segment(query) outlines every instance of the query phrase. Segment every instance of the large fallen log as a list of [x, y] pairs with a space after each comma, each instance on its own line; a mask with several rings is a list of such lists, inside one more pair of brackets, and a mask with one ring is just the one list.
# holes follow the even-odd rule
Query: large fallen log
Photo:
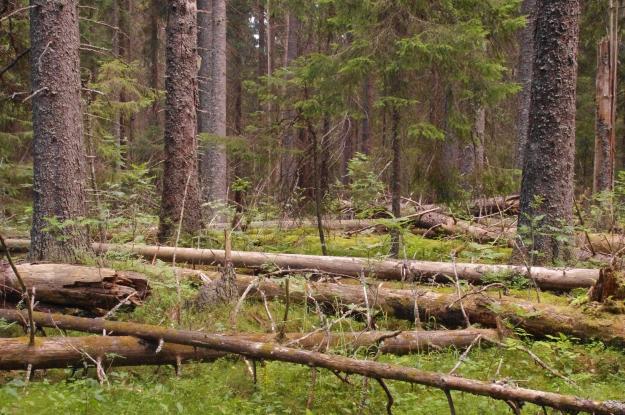
[[[494, 265], [463, 263], [452, 263], [411, 260], [381, 260], [364, 258], [265, 253], [261, 252], [232, 251], [230, 260], [235, 267], [250, 268], [260, 268], [271, 264], [283, 269], [298, 270], [307, 270], [314, 269], [326, 273], [359, 277], [362, 274], [388, 280], [417, 280], [424, 278], [443, 276], [453, 277], [457, 275], [459, 279], [478, 282], [487, 274], [507, 274], [528, 275], [528, 267], [513, 265]], [[130, 252], [151, 259], [156, 258], [166, 261], [171, 261], [175, 255], [177, 261], [200, 265], [210, 265], [223, 264], [226, 251], [213, 249], [179, 248], [160, 246], [105, 244], [93, 243], [93, 249], [99, 253], [114, 251]], [[540, 288], [563, 290], [577, 288], [590, 288], [599, 277], [599, 269], [578, 269], [531, 267], [531, 277]], [[22, 249], [28, 246], [27, 240], [6, 240], [10, 249]]]
[[[207, 362], [225, 356], [226, 353], [207, 349], [167, 343], [163, 344], [157, 353], [158, 342], [151, 342], [127, 336], [89, 336], [85, 337], [37, 337], [35, 346], [29, 346], [28, 338], [0, 338], [0, 370], [24, 370], [30, 365], [35, 369], [41, 369], [92, 366], [99, 362], [103, 367], [112, 366], [127, 366], [176, 364], [180, 362]], [[399, 355], [437, 350], [448, 347], [466, 348], [474, 342], [478, 337], [485, 340], [497, 340], [498, 336], [496, 330], [480, 329], [449, 331], [389, 332], [378, 331], [368, 332], [336, 332], [286, 333], [282, 342], [288, 346], [319, 351], [341, 347], [352, 349], [375, 347], [382, 353]], [[236, 339], [266, 343], [276, 343], [276, 334], [256, 333], [245, 333], [226, 336]]]
[[115, 366], [126, 366], [175, 364], [188, 361], [202, 362], [213, 361], [226, 355], [225, 353], [203, 348], [173, 344], [164, 344], [157, 353], [158, 342], [152, 342], [128, 336], [88, 336], [84, 337], [38, 337], [34, 346], [29, 346], [28, 338], [6, 338], [0, 339], [0, 370], [25, 370], [30, 365], [35, 369], [42, 369], [93, 366], [98, 362], [104, 367]]
[[481, 243], [486, 243], [490, 242], [501, 241], [507, 244], [514, 235], [510, 232], [495, 231], [488, 228], [476, 225], [464, 220], [457, 219], [451, 216], [438, 212], [430, 212], [415, 217], [411, 222], [412, 225], [421, 229], [427, 229], [433, 234], [460, 235], [464, 235], [471, 239]]
[[[289, 293], [289, 300], [294, 303], [314, 304], [314, 302], [331, 309], [341, 308], [355, 305], [364, 309], [368, 302], [374, 311], [413, 321], [415, 320], [415, 306], [418, 307], [420, 321], [435, 321], [449, 327], [457, 327], [466, 324], [462, 313], [461, 304], [471, 323], [493, 328], [498, 327], [501, 321], [506, 321], [534, 336], [557, 335], [561, 333], [584, 340], [598, 339], [610, 344], [625, 345], [625, 320], [616, 315], [592, 307], [585, 313], [583, 309], [567, 306], [531, 302], [508, 296], [499, 296], [492, 298], [481, 292], [465, 296], [460, 302], [457, 295], [424, 290], [394, 289], [369, 286], [366, 300], [363, 286], [316, 282], [308, 282], [304, 285], [293, 280], [290, 284]], [[237, 285], [240, 293], [244, 292], [250, 284], [254, 284], [249, 297], [260, 299], [260, 289], [267, 298], [285, 300], [285, 289], [281, 283], [271, 280], [239, 275], [237, 279]]]
[[[573, 396], [522, 388], [502, 383], [494, 383], [453, 376], [369, 360], [361, 360], [340, 356], [293, 348], [267, 343], [253, 342], [215, 334], [169, 329], [163, 327], [124, 322], [116, 322], [99, 319], [90, 319], [60, 315], [34, 313], [34, 318], [39, 325], [93, 333], [106, 332], [132, 336], [158, 342], [162, 341], [172, 343], [207, 348], [217, 351], [239, 354], [251, 358], [287, 362], [360, 375], [376, 379], [396, 380], [433, 387], [447, 391], [456, 390], [506, 401], [519, 402], [527, 402], [567, 411], [582, 411], [597, 414], [625, 415], [625, 403], [616, 401], [595, 401]], [[8, 321], [23, 321], [28, 315], [19, 311], [2, 309], [0, 313], [0, 317]]]
[[[140, 304], [145, 299], [149, 292], [148, 282], [145, 276], [135, 272], [121, 271], [105, 268], [60, 264], [23, 264], [17, 265], [17, 269], [29, 290], [35, 287], [35, 300], [46, 305], [60, 306], [78, 308], [97, 313], [113, 308], [123, 302], [130, 307]], [[0, 262], [0, 296], [10, 299], [21, 299], [21, 290], [16, 277], [8, 264]]]

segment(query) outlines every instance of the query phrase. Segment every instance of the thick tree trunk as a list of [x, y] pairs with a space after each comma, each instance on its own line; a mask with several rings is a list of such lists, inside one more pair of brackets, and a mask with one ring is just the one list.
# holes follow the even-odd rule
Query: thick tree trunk
[[151, 342], [127, 336], [89, 336], [87, 337], [51, 337], [37, 338], [35, 346], [29, 346], [27, 338], [10, 338], [0, 339], [0, 370], [26, 370], [28, 366], [32, 364], [32, 369], [44, 369], [93, 366], [98, 362], [105, 368], [112, 366], [169, 365], [192, 361], [197, 362], [211, 362], [227, 354], [208, 349], [174, 344], [163, 344], [157, 353], [158, 342]]
[[165, 157], [163, 179], [162, 202], [159, 233], [159, 240], [164, 241], [174, 235], [181, 220], [183, 230], [190, 232], [199, 230], [201, 223], [200, 203], [197, 164], [196, 119], [197, 84], [197, 55], [196, 4], [194, 0], [176, 0], [170, 2], [167, 21], [166, 78], [166, 92]]
[[543, 264], [570, 258], [570, 249], [563, 236], [554, 234], [553, 229], [564, 231], [563, 226], [572, 225], [575, 130], [577, 58], [580, 6], [579, 0], [538, 0], [536, 11], [535, 47], [531, 99], [530, 126], [524, 164], [521, 192], [521, 211], [519, 217], [519, 229], [524, 229], [523, 239], [527, 242], [520, 252], [530, 250], [539, 254], [523, 254], [525, 258], [532, 256], [534, 262]]
[[[35, 300], [45, 309], [45, 305], [78, 308], [100, 314], [118, 305], [125, 300], [130, 307], [141, 304], [149, 293], [148, 282], [144, 276], [135, 272], [117, 271], [112, 269], [60, 264], [21, 264], [16, 267], [28, 289], [35, 288]], [[21, 290], [18, 281], [8, 264], [0, 263], [0, 296], [5, 299], [20, 301], [21, 297]]]
[[227, 202], [228, 190], [228, 179], [226, 146], [223, 141], [227, 135], [226, 127], [227, 121], [227, 80], [226, 76], [227, 64], [227, 42], [226, 35], [227, 21], [225, 0], [203, 0], [199, 3], [205, 12], [199, 14], [198, 18], [200, 34], [200, 51], [202, 60], [199, 75], [204, 83], [201, 88], [199, 129], [199, 133], [208, 133], [213, 137], [203, 144], [202, 169], [202, 183], [204, 200], [218, 204], [223, 204]]
[[[87, 234], [84, 227], [75, 222], [86, 215], [86, 161], [83, 139], [79, 50], [80, 43], [78, 21], [77, 0], [40, 3], [32, 0], [30, 14], [32, 107], [33, 111], [33, 213], [31, 234], [32, 248], [30, 255], [33, 260], [58, 260], [64, 262], [75, 262], [89, 247]], [[70, 225], [65, 221], [76, 221]]]
[[[539, 405], [569, 411], [585, 411], [597, 414], [625, 415], [625, 404], [617, 401], [599, 402], [568, 395], [545, 392], [488, 382], [474, 380], [390, 364], [376, 362], [369, 360], [364, 361], [351, 358], [263, 343], [254, 342], [207, 333], [169, 329], [155, 326], [132, 323], [88, 319], [59, 315], [47, 315], [36, 312], [34, 318], [39, 325], [96, 333], [100, 333], [104, 330], [122, 335], [130, 335], [152, 341], [165, 342], [212, 349], [218, 351], [238, 354], [251, 358], [287, 362], [355, 374], [377, 379], [397, 380], [447, 390], [457, 390], [507, 401], [535, 403]], [[0, 310], [0, 316], [8, 321], [22, 322], [26, 317], [24, 313], [12, 310]]]
[[610, 39], [606, 37], [599, 42], [597, 48], [596, 96], [595, 144], [594, 153], [594, 162], [593, 191], [596, 193], [606, 191], [612, 191], [614, 180], [615, 156], [615, 129], [612, 122], [613, 105], [616, 103], [612, 93], [612, 65]]
[[536, 0], [523, 0], [521, 8], [521, 13], [526, 16], [527, 22], [526, 26], [520, 32], [518, 37], [519, 49], [519, 54], [517, 74], [517, 81], [521, 86], [521, 90], [518, 95], [517, 110], [517, 134], [516, 165], [519, 170], [523, 168], [525, 150], [529, 128], [529, 120], [534, 52], [534, 40]]

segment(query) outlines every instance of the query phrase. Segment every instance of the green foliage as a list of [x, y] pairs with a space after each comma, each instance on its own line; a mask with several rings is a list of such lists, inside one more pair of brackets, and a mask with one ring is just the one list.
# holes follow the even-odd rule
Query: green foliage
[[352, 205], [352, 207], [359, 217], [369, 217], [374, 213], [385, 208], [381, 202], [385, 186], [374, 172], [373, 164], [369, 158], [364, 154], [360, 153], [356, 153], [354, 157], [348, 162], [348, 182], [347, 189]]

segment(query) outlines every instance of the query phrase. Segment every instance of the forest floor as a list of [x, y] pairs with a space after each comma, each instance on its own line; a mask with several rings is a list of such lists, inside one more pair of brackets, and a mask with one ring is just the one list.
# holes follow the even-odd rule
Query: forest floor
[[[367, 382], [358, 376], [349, 376], [349, 385], [327, 370], [320, 370], [313, 385], [311, 368], [278, 362], [258, 364], [257, 381], [255, 385], [244, 361], [235, 356], [204, 364], [185, 364], [178, 378], [171, 367], [111, 368], [107, 374], [107, 383], [100, 385], [93, 369], [86, 372], [66, 370], [37, 371], [33, 380], [26, 386], [23, 372], [0, 373], [0, 414], [124, 414], [147, 413], [211, 414], [378, 414], [386, 412], [386, 395], [376, 382]], [[597, 400], [620, 399], [625, 388], [625, 351], [597, 342], [583, 343], [574, 338], [563, 336], [536, 340], [517, 329], [517, 338], [503, 347], [491, 347], [484, 343], [474, 346], [455, 374], [471, 378], [504, 381], [531, 388], [590, 397]], [[262, 304], [246, 301], [239, 312], [234, 331], [230, 319], [233, 306], [222, 306], [206, 310], [198, 310], [192, 306], [200, 284], [188, 279], [181, 280], [182, 308], [181, 324], [176, 324], [174, 311], [178, 300], [176, 280], [171, 265], [158, 261], [151, 263], [123, 253], [110, 253], [92, 262], [114, 268], [141, 272], [150, 277], [152, 293], [146, 303], [129, 313], [118, 313], [118, 319], [213, 332], [269, 332], [270, 322]], [[466, 242], [458, 239], [431, 240], [407, 233], [404, 237], [404, 258], [450, 261], [452, 252], [459, 252], [457, 261], [505, 263], [510, 255], [509, 249]], [[290, 231], [256, 230], [233, 234], [233, 249], [293, 253], [320, 254], [316, 229], [304, 228]], [[438, 390], [396, 382], [387, 382], [394, 399], [393, 414], [449, 414], [446, 396]], [[458, 362], [463, 351], [452, 348], [407, 356], [375, 355], [372, 350], [352, 350], [348, 347], [338, 347], [331, 352], [446, 373]], [[328, 235], [329, 254], [334, 255], [380, 257], [388, 253], [389, 237], [384, 234], [363, 234], [347, 237], [335, 230]], [[458, 414], [510, 414], [510, 408], [503, 402], [454, 391], [453, 400]], [[302, 305], [290, 305], [286, 327], [287, 332], [308, 332], [320, 326], [319, 315]], [[380, 330], [415, 329], [411, 322], [380, 315], [376, 322]], [[544, 292], [540, 296], [543, 302], [569, 303], [584, 295], [580, 290], [560, 295]], [[333, 331], [357, 331], [365, 328], [363, 321], [347, 318], [333, 326]], [[539, 366], [522, 348], [528, 348], [550, 367], [562, 373], [577, 385], [572, 385]], [[521, 283], [510, 281], [510, 293], [523, 299], [534, 298], [535, 293]], [[199, 243], [203, 247], [222, 247], [224, 237], [218, 232], [209, 232]], [[270, 301], [269, 308], [276, 321], [282, 318], [286, 304], [280, 301]], [[543, 414], [541, 407], [526, 404], [522, 414]], [[25, 227], [17, 223], [9, 236], [24, 236]], [[15, 328], [0, 327], [0, 336], [15, 334]], [[116, 233], [115, 238], [119, 243], [128, 240], [129, 234]], [[450, 291], [450, 287], [428, 285], [428, 289]], [[385, 286], [407, 286], [402, 283], [385, 282]], [[435, 327], [437, 322], [425, 322], [428, 327]], [[187, 241], [188, 245], [198, 245], [197, 241]]]

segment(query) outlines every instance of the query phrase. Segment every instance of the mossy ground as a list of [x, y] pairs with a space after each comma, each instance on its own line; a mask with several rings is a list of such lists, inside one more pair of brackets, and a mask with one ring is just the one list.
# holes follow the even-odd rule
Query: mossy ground
[[[226, 358], [210, 364], [185, 364], [179, 379], [170, 367], [113, 368], [108, 373], [108, 384], [98, 385], [92, 369], [88, 373], [57, 370], [37, 373], [35, 379], [26, 387], [23, 382], [24, 372], [13, 372], [0, 375], [0, 414], [125, 414], [146, 413], [217, 414], [330, 414], [385, 414], [386, 397], [377, 382], [371, 381], [365, 386], [360, 376], [350, 376], [348, 385], [328, 371], [320, 369], [314, 389], [311, 385], [311, 368], [276, 362], [268, 362], [258, 365], [258, 383], [254, 384], [244, 362], [236, 358]], [[600, 399], [621, 399], [625, 384], [625, 355], [622, 350], [609, 348], [598, 342], [582, 344], [568, 337], [539, 340], [523, 337], [519, 340], [549, 365], [577, 383], [575, 387], [545, 371], [514, 343], [502, 348], [479, 346], [473, 348], [456, 374], [473, 378], [513, 382], [521, 386]], [[115, 254], [100, 259], [105, 265], [147, 273], [152, 281], [153, 293], [145, 305], [132, 312], [118, 315], [119, 319], [219, 332], [242, 331], [267, 332], [271, 324], [261, 303], [246, 302], [240, 311], [234, 329], [231, 322], [232, 307], [221, 307], [207, 311], [199, 311], [190, 306], [199, 286], [196, 282], [184, 280], [180, 283], [183, 308], [181, 325], [175, 324], [176, 284], [171, 267], [163, 263], [149, 264], [125, 254]], [[461, 240], [429, 240], [410, 234], [404, 234], [405, 258], [448, 260], [452, 251], [461, 251], [460, 260], [504, 262], [509, 254], [508, 249], [467, 243]], [[233, 241], [235, 249], [317, 254], [320, 248], [314, 229], [299, 229], [279, 232], [266, 230], [235, 234]], [[395, 400], [394, 414], [449, 414], [446, 396], [439, 390], [395, 382], [387, 382]], [[387, 252], [389, 242], [386, 235], [360, 235], [348, 238], [335, 231], [329, 235], [330, 254], [378, 257]], [[432, 371], [447, 372], [456, 364], [462, 351], [449, 349], [426, 354], [403, 356], [380, 356], [378, 360]], [[512, 412], [505, 403], [454, 391], [454, 402], [458, 414], [507, 414]], [[291, 305], [286, 330], [304, 332], [321, 325], [320, 318], [314, 311], [300, 305]], [[411, 329], [409, 322], [382, 316], [376, 320], [381, 329]], [[364, 329], [362, 321], [348, 319], [332, 328], [338, 332]], [[220, 232], [211, 232], [199, 245], [219, 247], [222, 243]], [[270, 302], [270, 310], [275, 320], [281, 321], [285, 306], [281, 301]], [[370, 359], [374, 358], [368, 351], [340, 348], [334, 352]], [[572, 298], [542, 292], [542, 302], [566, 303]], [[516, 288], [511, 293], [524, 299], [535, 295], [531, 290]], [[523, 414], [543, 414], [540, 407], [526, 404]], [[308, 410], [306, 404], [312, 394], [312, 404]], [[450, 287], [428, 288], [449, 291]]]

